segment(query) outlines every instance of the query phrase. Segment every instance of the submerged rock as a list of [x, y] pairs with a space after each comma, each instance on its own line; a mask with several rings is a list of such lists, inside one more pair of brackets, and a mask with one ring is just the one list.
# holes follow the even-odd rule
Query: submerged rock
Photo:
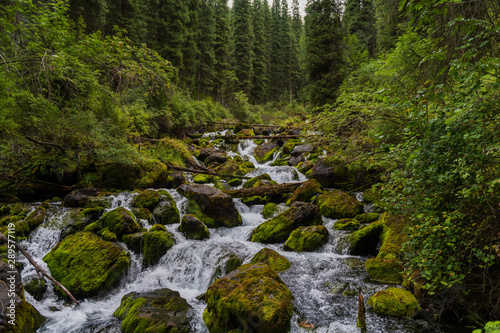
[[253, 231], [251, 241], [265, 243], [278, 243], [286, 241], [292, 232], [294, 230], [301, 226], [318, 225], [322, 224], [322, 218], [317, 205], [301, 202], [295, 202], [288, 210], [261, 224]]
[[72, 293], [75, 298], [84, 298], [93, 296], [117, 286], [119, 282], [127, 270], [130, 263], [130, 256], [124, 249], [117, 245], [103, 240], [99, 237], [89, 232], [81, 232], [66, 237], [63, 241], [57, 244], [43, 259], [47, 264], [53, 277], [63, 285]]
[[183, 217], [180, 225], [178, 229], [185, 237], [189, 239], [202, 240], [210, 237], [210, 233], [207, 227], [198, 219], [194, 215], [190, 214], [183, 215]]
[[251, 263], [263, 263], [269, 265], [270, 267], [278, 272], [284, 271], [290, 268], [291, 264], [289, 260], [277, 252], [271, 249], [267, 248], [263, 248], [263, 249], [256, 253], [250, 262]]
[[173, 333], [187, 333], [191, 331], [191, 327], [189, 321], [188, 311], [192, 308], [184, 298], [180, 297], [179, 292], [165, 288], [143, 293], [133, 292], [123, 296], [120, 307], [115, 311], [113, 315], [122, 321], [121, 328], [121, 332], [126, 333], [152, 332]]
[[236, 208], [232, 198], [221, 191], [212, 187], [204, 185], [185, 185], [178, 187], [178, 192], [187, 197], [189, 200], [187, 208], [187, 212], [193, 214], [209, 228], [224, 227], [232, 227], [239, 226], [243, 223], [240, 215]]
[[210, 332], [227, 332], [234, 331], [264, 333], [287, 333], [290, 329], [290, 321], [293, 314], [292, 295], [290, 291], [279, 277], [275, 270], [264, 264], [259, 263], [244, 265], [214, 282], [208, 289], [205, 296], [207, 307], [203, 314], [203, 319]]
[[394, 317], [411, 318], [417, 314], [421, 309], [417, 300], [409, 291], [394, 287], [389, 288], [378, 292], [369, 299], [368, 303], [372, 306], [374, 311], [378, 314]]
[[320, 206], [321, 214], [326, 217], [334, 219], [339, 218], [352, 218], [359, 214], [363, 213], [363, 204], [355, 198], [351, 196], [346, 193], [339, 190], [332, 190], [327, 192], [320, 195], [317, 199], [317, 204]]
[[328, 238], [328, 232], [327, 228], [321, 225], [313, 225], [315, 226], [300, 227], [293, 231], [287, 240], [284, 245], [284, 250], [287, 251], [303, 252], [304, 251], [315, 251], [327, 242]]

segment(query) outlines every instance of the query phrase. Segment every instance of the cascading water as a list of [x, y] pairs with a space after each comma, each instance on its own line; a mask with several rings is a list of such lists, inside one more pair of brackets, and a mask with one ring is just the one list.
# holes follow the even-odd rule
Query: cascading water
[[[294, 316], [292, 320], [291, 333], [308, 332], [304, 324], [312, 324], [317, 328], [314, 332], [360, 332], [356, 327], [357, 297], [357, 287], [361, 287], [366, 298], [386, 286], [369, 282], [364, 267], [364, 258], [346, 255], [346, 232], [336, 231], [331, 228], [335, 220], [324, 218], [324, 224], [330, 232], [329, 241], [319, 251], [311, 253], [284, 252], [281, 245], [265, 245], [248, 241], [252, 230], [266, 219], [261, 216], [264, 205], [247, 206], [236, 198], [235, 203], [244, 221], [241, 227], [210, 229], [210, 239], [202, 241], [189, 240], [177, 231], [177, 225], [168, 225], [167, 228], [177, 242], [163, 257], [158, 264], [145, 270], [140, 269], [142, 257], [131, 252], [132, 262], [127, 278], [108, 295], [84, 300], [77, 306], [64, 303], [49, 289], [41, 301], [37, 301], [27, 294], [27, 299], [49, 320], [38, 332], [120, 332], [120, 323], [111, 315], [119, 307], [122, 296], [133, 291], [140, 292], [163, 288], [175, 290], [193, 306], [191, 322], [192, 332], [209, 332], [201, 318], [206, 304], [197, 299], [221, 273], [231, 253], [235, 254], [247, 263], [255, 253], [265, 247], [271, 248], [289, 259], [292, 264], [291, 268], [279, 274], [294, 296]], [[31, 235], [29, 240], [22, 243], [33, 256], [38, 264], [48, 271], [47, 266], [42, 259], [58, 241], [61, 229], [70, 222], [70, 209], [61, 207], [57, 202], [49, 208], [46, 222]], [[404, 332], [408, 333], [439, 332], [422, 321], [383, 318], [368, 311], [367, 318], [369, 332]], [[249, 176], [267, 173], [278, 183], [306, 180], [294, 167], [273, 167], [268, 164], [257, 165], [253, 157], [254, 143], [248, 139], [240, 143], [238, 152], [250, 159], [257, 167]], [[130, 204], [135, 194], [127, 192], [110, 196], [111, 208], [122, 207], [130, 209]], [[182, 216], [185, 212], [186, 199], [173, 190], [167, 190], [173, 195]], [[23, 272], [23, 283], [36, 276], [36, 272], [28, 264]]]

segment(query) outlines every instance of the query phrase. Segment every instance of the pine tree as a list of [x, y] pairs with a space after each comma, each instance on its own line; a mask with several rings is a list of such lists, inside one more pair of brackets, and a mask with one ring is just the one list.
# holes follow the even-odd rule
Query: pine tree
[[282, 65], [283, 61], [284, 38], [282, 34], [281, 7], [280, 0], [273, 0], [273, 4], [271, 10], [271, 30], [270, 35], [271, 35], [270, 70], [271, 77], [270, 78], [270, 96], [272, 100], [278, 99], [283, 91], [284, 72], [283, 74], [284, 65]]
[[200, 52], [198, 46], [199, 36], [202, 30], [209, 28], [201, 25], [200, 18], [202, 14], [202, 7], [201, 0], [184, 0], [179, 2], [181, 2], [185, 4], [188, 14], [186, 24], [186, 35], [182, 47], [182, 65], [179, 70], [179, 73], [181, 86], [188, 90], [196, 91], [196, 79], [198, 71], [198, 64]]
[[251, 102], [256, 103], [263, 103], [267, 98], [269, 85], [268, 78], [269, 51], [268, 46], [268, 35], [266, 29], [265, 21], [266, 15], [265, 11], [270, 9], [265, 7], [261, 0], [254, 0], [253, 7], [254, 49], [253, 50], [254, 55], [253, 62], [253, 74], [252, 83]]
[[376, 39], [377, 49], [380, 51], [384, 51], [388, 50], [394, 46], [398, 37], [399, 37], [405, 29], [400, 26], [405, 21], [399, 10], [399, 0], [375, 0], [376, 32]]
[[199, 31], [197, 44], [199, 52], [198, 55], [198, 66], [196, 82], [197, 82], [197, 98], [200, 99], [200, 94], [207, 96], [213, 89], [215, 73], [215, 44], [216, 34], [215, 11], [215, 0], [203, 0], [201, 4], [201, 11], [199, 19], [201, 29]]
[[227, 0], [215, 0], [215, 17], [216, 31], [214, 43], [215, 69], [215, 74], [213, 88], [213, 95], [216, 101], [223, 103], [225, 99], [226, 88], [228, 75], [230, 68], [230, 55], [231, 53], [230, 48], [231, 42], [230, 19], [230, 12], [227, 4]]
[[105, 0], [69, 0], [69, 17], [75, 22], [79, 22], [80, 18], [82, 18], [85, 25], [86, 32], [93, 32], [98, 31], [103, 29], [105, 23], [106, 15], [108, 10], [107, 5]]
[[307, 58], [307, 66], [310, 82], [310, 100], [313, 105], [320, 105], [333, 102], [337, 95], [338, 88], [342, 82], [343, 76], [342, 41], [342, 31], [340, 15], [340, 6], [338, 2], [333, 0], [309, 0], [306, 9], [305, 23]]
[[300, 14], [299, 8], [299, 4], [298, 0], [293, 0], [292, 5], [292, 33], [290, 55], [290, 103], [297, 94], [300, 87], [300, 67], [299, 62], [300, 42], [300, 38], [302, 34], [302, 20]]
[[248, 96], [250, 95], [253, 71], [253, 42], [252, 15], [252, 8], [249, 0], [234, 0], [232, 11], [233, 45], [234, 43], [232, 57], [234, 73], [239, 82], [237, 88]]
[[369, 55], [373, 57], [375, 53], [375, 16], [372, 1], [368, 0], [347, 0], [342, 21], [344, 27], [347, 33], [355, 35], [365, 49], [368, 50]]

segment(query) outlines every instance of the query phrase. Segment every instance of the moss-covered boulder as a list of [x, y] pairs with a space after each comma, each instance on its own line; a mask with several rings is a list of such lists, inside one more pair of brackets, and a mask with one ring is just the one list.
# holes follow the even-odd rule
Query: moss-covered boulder
[[355, 219], [359, 221], [361, 223], [370, 223], [374, 222], [380, 218], [380, 214], [378, 213], [364, 213], [356, 216]]
[[169, 192], [163, 190], [159, 190], [158, 193], [160, 194], [158, 203], [152, 212], [153, 215], [157, 223], [165, 225], [171, 224], [175, 224], [180, 223], [180, 214], [175, 201], [172, 196]]
[[275, 203], [269, 202], [271, 203], [267, 203], [264, 208], [262, 214], [264, 218], [268, 219], [274, 216], [279, 210], [278, 205]]
[[301, 162], [298, 164], [297, 165], [298, 170], [302, 173], [306, 173], [307, 171], [312, 170], [313, 166], [314, 166], [314, 162], [310, 160], [306, 160], [306, 161]]
[[242, 180], [238, 178], [235, 178], [230, 180], [229, 179], [228, 183], [230, 186], [235, 187], [240, 185], [244, 182]]
[[206, 295], [207, 307], [203, 314], [203, 319], [211, 333], [224, 333], [236, 330], [247, 332], [266, 333], [287, 333], [290, 329], [290, 321], [293, 314], [292, 294], [274, 270], [267, 265], [261, 263], [244, 265], [214, 282], [207, 290]]
[[253, 188], [258, 181], [263, 180], [272, 181], [272, 179], [269, 174], [265, 173], [258, 176], [252, 178], [243, 183], [243, 188]]
[[152, 266], [158, 263], [160, 258], [167, 253], [167, 252], [174, 244], [172, 237], [168, 231], [157, 228], [154, 229], [152, 228], [153, 231], [143, 232], [143, 252], [144, 256], [143, 261], [143, 266], [148, 267]]
[[25, 221], [27, 222], [31, 231], [35, 229], [41, 224], [42, 224], [44, 220], [46, 215], [46, 211], [45, 208], [41, 207], [38, 207], [26, 217]]
[[340, 230], [358, 230], [360, 227], [360, 223], [358, 220], [354, 219], [340, 219], [334, 223], [333, 228], [333, 229]]
[[231, 227], [240, 226], [242, 222], [241, 216], [236, 208], [232, 198], [221, 191], [212, 187], [204, 185], [188, 185], [184, 184], [177, 189], [179, 193], [187, 197], [189, 200], [187, 208], [187, 213], [193, 214], [209, 228], [224, 227]]
[[366, 270], [369, 275], [371, 280], [382, 283], [387, 284], [401, 284], [403, 280], [403, 266], [398, 260], [394, 259], [389, 259], [371, 258], [366, 261], [365, 266]]
[[322, 224], [322, 218], [317, 205], [301, 202], [295, 202], [288, 210], [261, 224], [254, 230], [251, 237], [251, 241], [265, 243], [276, 243], [285, 242], [292, 232], [294, 230], [301, 226], [319, 225]]
[[252, 259], [251, 259], [250, 263], [263, 263], [269, 265], [270, 267], [278, 272], [286, 271], [291, 266], [291, 262], [286, 258], [277, 252], [271, 249], [267, 248], [263, 248], [263, 249], [256, 253]]
[[269, 161], [273, 158], [274, 152], [276, 151], [280, 148], [277, 142], [273, 140], [270, 140], [256, 147], [254, 151], [254, 157], [256, 158], [257, 162], [262, 163]]
[[237, 269], [242, 265], [243, 261], [243, 259], [233, 253], [230, 253], [227, 261], [226, 261], [224, 270], [225, 274], [228, 274], [233, 271]]
[[284, 245], [284, 250], [287, 251], [303, 252], [306, 251], [315, 251], [327, 242], [328, 238], [328, 232], [327, 228], [321, 225], [316, 225], [314, 226], [300, 227], [292, 232], [287, 240]]
[[99, 190], [96, 188], [86, 188], [84, 189], [77, 189], [72, 191], [64, 197], [61, 204], [65, 207], [85, 207], [87, 203], [91, 200], [91, 198], [99, 194]]
[[321, 214], [326, 217], [335, 219], [342, 218], [352, 218], [359, 214], [363, 213], [363, 204], [353, 197], [342, 191], [338, 190], [332, 190], [325, 193], [319, 195], [317, 199], [317, 203], [320, 207]]
[[241, 198], [241, 202], [249, 206], [261, 204], [265, 204], [266, 202], [266, 198], [261, 196], [253, 196], [249, 197], [245, 197]]
[[220, 179], [218, 176], [205, 174], [199, 174], [194, 177], [193, 178], [193, 182], [199, 184], [213, 183], [217, 183]]
[[319, 194], [324, 193], [324, 189], [316, 180], [312, 179], [307, 181], [302, 184], [295, 190], [290, 198], [286, 203], [287, 206], [291, 205], [294, 201], [310, 202], [315, 196]]
[[207, 227], [194, 215], [190, 214], [183, 215], [183, 217], [180, 225], [178, 229], [186, 238], [190, 239], [201, 240], [206, 239], [210, 237], [210, 233]]
[[199, 150], [198, 159], [207, 165], [209, 165], [213, 163], [217, 163], [220, 164], [226, 162], [228, 159], [227, 153], [223, 150], [215, 148], [203, 148]]
[[168, 183], [168, 167], [162, 162], [155, 159], [148, 159], [140, 164], [140, 172], [137, 179], [133, 183], [128, 185], [126, 188], [159, 188], [166, 187]]
[[35, 278], [28, 282], [24, 285], [25, 291], [29, 293], [33, 298], [37, 300], [41, 300], [43, 296], [47, 289], [46, 283], [44, 278], [39, 279]]
[[350, 189], [355, 181], [355, 174], [350, 172], [348, 166], [344, 164], [346, 162], [339, 156], [328, 156], [324, 158], [318, 159], [312, 169], [311, 178], [315, 179], [323, 186], [329, 188], [333, 188]]
[[98, 222], [97, 222], [101, 228], [107, 228], [113, 233], [121, 240], [124, 235], [134, 233], [140, 231], [141, 227], [139, 225], [136, 221], [132, 213], [123, 207], [119, 207], [104, 214]]
[[144, 190], [134, 197], [131, 203], [132, 208], [133, 207], [140, 208], [145, 208], [151, 211], [155, 208], [159, 201], [160, 195], [157, 191], [151, 190]]
[[366, 203], [375, 203], [379, 201], [380, 201], [380, 196], [379, 192], [376, 189], [372, 188], [368, 188], [370, 189], [366, 189], [363, 193], [363, 201]]
[[29, 303], [24, 298], [24, 296], [17, 293], [12, 293], [9, 281], [0, 280], [0, 332], [17, 333], [35, 332], [42, 326], [46, 319]]
[[255, 166], [251, 162], [247, 161], [236, 161], [235, 159], [231, 159], [226, 162], [218, 166], [214, 170], [219, 174], [229, 176], [241, 176], [245, 175], [255, 169]]
[[369, 299], [368, 303], [372, 306], [374, 311], [378, 314], [394, 317], [411, 318], [417, 314], [421, 309], [417, 300], [409, 291], [394, 287], [392, 287], [378, 292]]
[[161, 333], [187, 333], [191, 332], [188, 313], [191, 307], [186, 300], [181, 297], [178, 292], [166, 288], [143, 293], [133, 292], [122, 297], [120, 307], [112, 314], [121, 321], [121, 331], [124, 333], [156, 332]]
[[63, 241], [57, 244], [43, 259], [47, 264], [53, 277], [63, 285], [72, 293], [75, 298], [83, 298], [90, 297], [109, 290], [117, 285], [126, 272], [131, 262], [129, 254], [121, 247], [113, 243], [102, 240], [101, 238], [89, 232], [81, 232], [67, 237]]
[[355, 255], [376, 255], [376, 249], [378, 244], [380, 240], [380, 236], [384, 230], [384, 224], [377, 222], [375, 222], [359, 230], [352, 233], [349, 238], [349, 248], [350, 254]]
[[289, 140], [284, 144], [282, 148], [284, 154], [291, 154], [294, 149], [301, 141], [296, 139], [292, 139], [294, 140]]
[[139, 254], [143, 253], [144, 240], [143, 236], [144, 232], [137, 232], [139, 233], [128, 234], [123, 236], [122, 241], [126, 244], [127, 248], [137, 254]]

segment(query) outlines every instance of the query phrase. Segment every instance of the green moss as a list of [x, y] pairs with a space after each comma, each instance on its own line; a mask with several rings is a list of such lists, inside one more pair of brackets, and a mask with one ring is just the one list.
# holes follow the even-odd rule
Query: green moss
[[187, 208], [187, 213], [195, 216], [209, 228], [214, 228], [218, 227], [218, 224], [214, 218], [210, 217], [203, 212], [201, 208], [195, 200], [189, 198]]
[[131, 208], [132, 212], [135, 217], [140, 220], [145, 220], [149, 222], [150, 224], [153, 220], [153, 216], [150, 210], [146, 208]]
[[241, 202], [247, 205], [254, 205], [259, 204], [263, 204], [267, 201], [261, 196], [253, 196], [249, 197], [245, 197], [241, 198]]
[[159, 259], [173, 246], [173, 241], [170, 233], [163, 231], [151, 231], [143, 233], [144, 245], [144, 251], [143, 266], [146, 267], [152, 266], [158, 263]]
[[300, 227], [292, 232], [287, 240], [284, 245], [284, 250], [287, 251], [303, 252], [306, 251], [315, 251], [327, 242], [328, 238], [328, 232], [326, 228], [320, 224], [316, 226]]
[[103, 240], [111, 242], [115, 242], [117, 241], [117, 237], [115, 233], [111, 232], [108, 228], [104, 228], [98, 232], [98, 234]]
[[172, 196], [168, 191], [159, 190], [160, 198], [159, 202], [156, 208], [152, 211], [153, 215], [158, 223], [165, 225], [170, 224], [175, 224], [180, 223], [180, 214], [175, 201]]
[[350, 247], [350, 254], [355, 255], [366, 255], [370, 254], [374, 255], [376, 252], [376, 248], [379, 241], [380, 236], [384, 229], [384, 225], [379, 222], [375, 222], [351, 234], [349, 239]]
[[196, 183], [204, 184], [207, 183], [216, 183], [220, 178], [214, 175], [202, 174], [198, 174], [193, 178], [193, 182]]
[[45, 281], [42, 277], [42, 279], [33, 279], [24, 285], [24, 288], [34, 299], [39, 300], [42, 298], [47, 289], [47, 287], [45, 283]]
[[313, 214], [307, 218], [296, 219], [296, 214], [300, 214], [300, 208], [296, 206], [292, 206], [288, 210], [261, 224], [253, 231], [251, 239], [252, 242], [270, 243], [278, 243], [286, 241], [289, 236], [290, 236], [291, 232], [300, 226], [319, 225], [322, 223], [321, 217]]
[[244, 265], [238, 269], [218, 280], [209, 287], [206, 294], [207, 307], [203, 314], [203, 319], [211, 333], [225, 333], [240, 327], [252, 327], [256, 332], [267, 333], [287, 333], [290, 329], [290, 321], [293, 314], [292, 295], [275, 271], [266, 265], [261, 263]]
[[492, 321], [487, 323], [483, 329], [478, 329], [473, 331], [473, 333], [500, 333], [500, 321]]
[[321, 214], [326, 217], [335, 219], [336, 218], [351, 218], [363, 212], [363, 204], [347, 194], [339, 190], [332, 190], [328, 192], [323, 194], [318, 197], [317, 202], [320, 207]]
[[111, 200], [113, 200], [109, 197], [101, 197], [97, 196], [99, 197], [89, 197], [88, 200], [85, 205], [85, 208], [110, 208], [111, 206]]
[[183, 233], [185, 237], [189, 239], [202, 240], [210, 237], [210, 233], [206, 225], [204, 225], [195, 215], [189, 214], [185, 214], [178, 229], [182, 233]]
[[269, 265], [270, 267], [278, 272], [284, 271], [290, 268], [291, 264], [289, 260], [277, 252], [271, 249], [267, 248], [263, 248], [263, 249], [256, 253], [250, 262], [251, 263], [263, 263]]
[[160, 194], [156, 191], [152, 190], [144, 190], [134, 197], [131, 204], [132, 207], [142, 208], [146, 208], [151, 211], [155, 208], [159, 201]]
[[163, 225], [159, 224], [155, 224], [148, 230], [152, 232], [155, 231], [162, 231], [167, 232], [167, 228]]
[[34, 332], [44, 324], [45, 318], [29, 303], [23, 299], [19, 298], [16, 294], [15, 301], [15, 308], [16, 306], [14, 326], [8, 326], [9, 328], [4, 332], [15, 333], [23, 333]]
[[291, 153], [294, 149], [296, 145], [301, 143], [301, 141], [299, 140], [293, 139], [295, 140], [289, 140], [283, 145], [282, 150], [283, 148], [283, 153], [287, 154], [291, 154]]
[[376, 189], [371, 188], [366, 190], [363, 193], [363, 201], [366, 203], [375, 203], [379, 201], [380, 201], [380, 195]]
[[28, 224], [29, 226], [30, 232], [37, 228], [38, 226], [42, 224], [44, 220], [46, 215], [46, 209], [40, 206], [36, 208], [36, 210], [32, 212], [27, 216], [25, 220]]
[[376, 282], [379, 282], [387, 284], [401, 284], [403, 280], [402, 278], [403, 268], [402, 264], [398, 260], [390, 259], [386, 259], [372, 258], [366, 261], [365, 266], [366, 270], [370, 276], [370, 279]]
[[241, 185], [243, 181], [242, 180], [238, 178], [235, 178], [230, 180], [229, 179], [228, 184], [231, 186], [235, 187]]
[[247, 129], [243, 129], [237, 133], [237, 135], [242, 136], [255, 136], [255, 134], [253, 130], [249, 128]]
[[144, 232], [138, 232], [140, 233], [136, 233], [124, 235], [122, 240], [127, 246], [127, 248], [137, 254], [141, 254], [143, 251], [143, 247], [144, 241], [143, 236]]
[[53, 248], [43, 259], [47, 264], [53, 277], [63, 285], [77, 298], [82, 298], [94, 296], [100, 292], [108, 290], [117, 285], [130, 264], [130, 256], [120, 247], [112, 243], [103, 240], [94, 234], [87, 232], [81, 232], [69, 236]]
[[272, 217], [279, 209], [277, 204], [271, 202], [271, 203], [266, 204], [263, 210], [262, 214], [264, 218], [268, 219]]
[[374, 222], [379, 219], [380, 215], [379, 213], [364, 213], [356, 216], [355, 219], [359, 221], [361, 223], [370, 223]]
[[168, 170], [167, 166], [163, 163], [153, 159], [148, 160], [144, 161], [140, 164], [140, 173], [138, 179], [133, 183], [135, 188], [148, 188], [165, 187], [168, 174]]
[[261, 145], [266, 142], [265, 141], [264, 139], [254, 139], [253, 142], [257, 145]]
[[280, 158], [282, 159], [278, 159], [271, 163], [271, 166], [287, 166], [288, 164], [288, 159]]
[[306, 173], [310, 171], [312, 174], [312, 168], [314, 167], [314, 163], [312, 161], [308, 160], [301, 162], [297, 165], [298, 170], [302, 173]]
[[232, 253], [229, 256], [229, 257], [225, 264], [225, 274], [228, 274], [233, 271], [237, 269], [242, 265], [243, 261], [241, 258], [236, 255]]
[[190, 332], [190, 327], [187, 315], [188, 311], [191, 307], [184, 299], [180, 297], [178, 292], [164, 288], [146, 293], [131, 293], [124, 296], [121, 301], [120, 307], [112, 314], [122, 321], [121, 328], [122, 333], [136, 333], [140, 332], [157, 333], [186, 333]]
[[[84, 227], [83, 231], [88, 232], [97, 233], [101, 228], [99, 224], [99, 223], [94, 222], [96, 223], [92, 223]], [[116, 235], [115, 236], [116, 238]]]
[[358, 230], [360, 227], [360, 223], [358, 220], [354, 219], [340, 219], [334, 223], [333, 228], [333, 229], [342, 230]]
[[131, 212], [121, 206], [115, 209], [104, 214], [98, 222], [101, 228], [108, 228], [112, 232], [120, 239], [121, 239], [123, 235], [133, 233], [140, 231], [140, 227]]
[[377, 314], [389, 316], [393, 317], [412, 318], [415, 314], [421, 310], [418, 302], [414, 296], [409, 292], [395, 287], [391, 287], [385, 290], [380, 291], [371, 297], [368, 302]]
[[287, 206], [291, 205], [292, 203], [296, 201], [309, 202], [318, 194], [324, 193], [324, 189], [316, 180], [312, 179], [305, 182], [301, 185], [295, 190], [290, 198], [286, 203]]

